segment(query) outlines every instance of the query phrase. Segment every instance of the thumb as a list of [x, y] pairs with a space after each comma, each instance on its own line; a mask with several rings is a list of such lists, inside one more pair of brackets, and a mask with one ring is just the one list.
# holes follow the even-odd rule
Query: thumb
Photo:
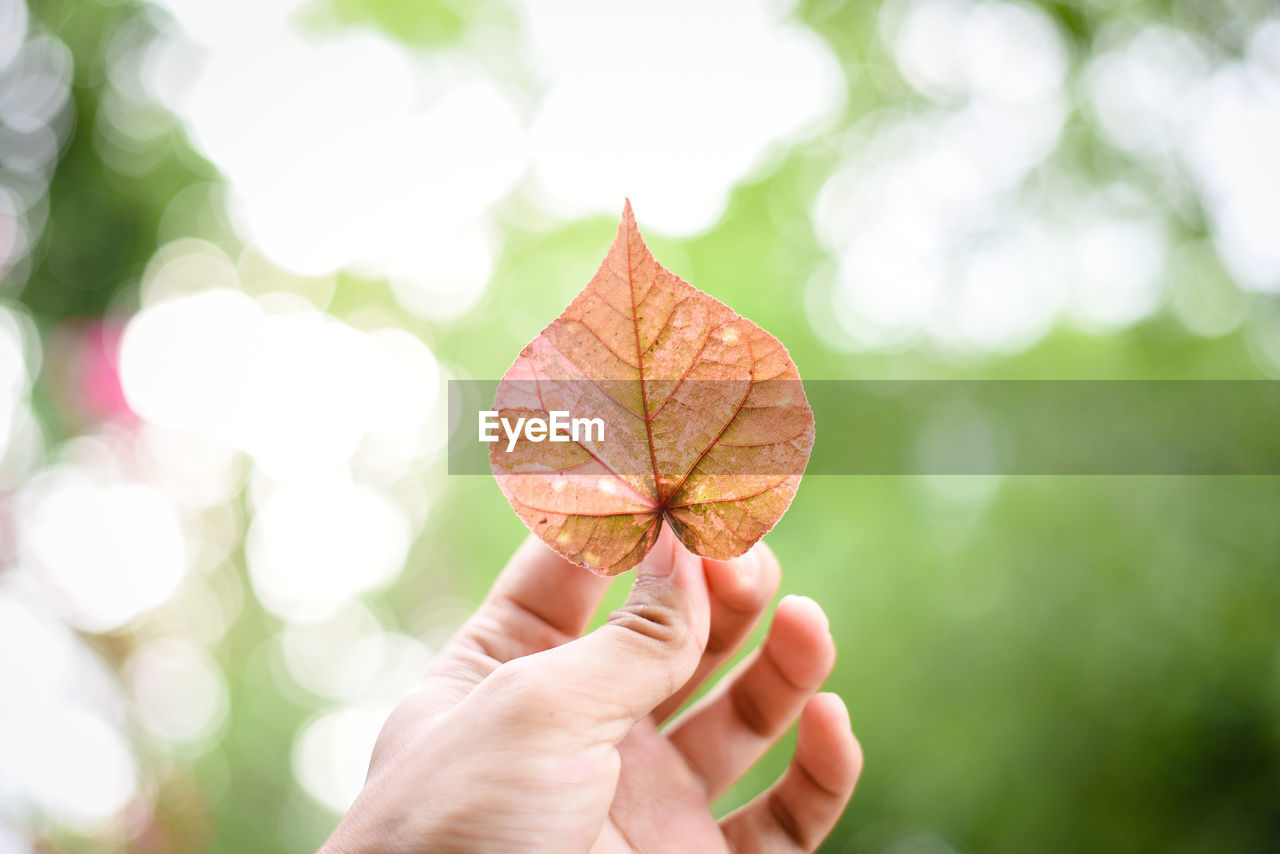
[[685, 549], [665, 523], [656, 545], [637, 568], [634, 584], [625, 605], [612, 613], [606, 624], [585, 636], [537, 656], [543, 677], [554, 683], [560, 696], [569, 698], [596, 723], [619, 723], [615, 742], [622, 738], [633, 724], [682, 687], [693, 674], [707, 642], [710, 618], [709, 599], [701, 559]]

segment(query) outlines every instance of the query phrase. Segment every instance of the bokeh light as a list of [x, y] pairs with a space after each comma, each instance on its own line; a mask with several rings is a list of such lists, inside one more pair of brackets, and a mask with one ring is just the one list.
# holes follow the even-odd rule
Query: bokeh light
[[325, 713], [310, 723], [298, 734], [293, 751], [293, 771], [306, 791], [319, 802], [335, 812], [345, 811], [354, 800], [362, 786], [378, 731], [385, 720], [388, 709], [378, 706], [355, 706], [341, 708]]
[[337, 479], [263, 488], [268, 495], [259, 506], [246, 543], [248, 566], [256, 595], [265, 607], [279, 615], [304, 617], [323, 615], [342, 605], [349, 597], [391, 583], [400, 571], [410, 545], [410, 523], [406, 513], [393, 500], [374, 488], [355, 485], [346, 479]]
[[91, 831], [108, 821], [127, 804], [137, 788], [137, 770], [130, 746], [123, 733], [86, 708], [56, 707], [41, 712], [38, 718], [15, 718], [0, 736], [0, 755], [19, 792], [33, 807], [59, 823], [82, 832]]
[[[376, 667], [371, 681], [364, 684], [360, 692], [362, 701], [339, 706], [304, 724], [295, 735], [292, 752], [293, 771], [304, 789], [318, 801], [334, 811], [344, 811], [354, 799], [363, 784], [376, 737], [396, 701], [419, 683], [429, 661], [430, 652], [420, 641], [402, 634], [386, 632], [376, 639], [377, 651], [371, 658]], [[291, 642], [286, 635], [286, 656]], [[295, 634], [292, 645], [297, 645], [300, 638]], [[291, 672], [298, 673], [291, 662]]]
[[[206, 651], [186, 639], [168, 638], [149, 641], [136, 649], [124, 663], [123, 674], [141, 721], [148, 733], [163, 741], [186, 745], [208, 744], [226, 716], [228, 702], [222, 672]], [[182, 686], [180, 692], [173, 689], [178, 685]]]
[[18, 423], [26, 415], [31, 376], [27, 364], [27, 341], [30, 336], [25, 316], [0, 303], [0, 459], [5, 459]]
[[138, 771], [132, 748], [121, 726], [121, 699], [118, 684], [104, 664], [82, 645], [56, 616], [41, 605], [41, 597], [30, 588], [29, 578], [9, 572], [0, 585], [0, 646], [6, 653], [0, 659], [0, 797], [0, 817], [22, 821], [34, 816], [90, 834], [102, 829], [133, 796], [138, 784]]
[[578, 0], [522, 3], [536, 69], [549, 83], [532, 125], [534, 172], [542, 197], [563, 217], [616, 212], [619, 199], [627, 194], [657, 230], [686, 235], [704, 231], [723, 215], [731, 188], [754, 170], [771, 150], [833, 123], [845, 101], [845, 83], [832, 51], [811, 31], [787, 18], [785, 5], [758, 1], [689, 4], [668, 0], [627, 8]]
[[17, 501], [20, 558], [44, 584], [52, 604], [69, 623], [88, 632], [103, 632], [118, 629], [136, 617], [166, 601], [182, 579], [188, 564], [187, 549], [176, 513], [161, 493], [145, 484], [106, 480], [98, 473], [70, 465], [51, 468], [32, 478], [24, 487]]
[[4, 296], [10, 282], [24, 278], [29, 254], [36, 245], [48, 215], [46, 192], [61, 149], [74, 123], [68, 108], [73, 62], [66, 45], [31, 24], [24, 0], [1, 0], [0, 7], [0, 106], [0, 185], [0, 286], [0, 296]]

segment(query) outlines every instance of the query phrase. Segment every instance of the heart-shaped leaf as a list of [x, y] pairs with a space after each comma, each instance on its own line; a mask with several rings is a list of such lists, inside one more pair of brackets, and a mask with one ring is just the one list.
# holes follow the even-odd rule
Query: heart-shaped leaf
[[[503, 431], [490, 449], [490, 465], [503, 493], [524, 522], [556, 551], [604, 576], [634, 568], [654, 545], [664, 518], [690, 551], [724, 560], [744, 553], [778, 521], [793, 498], [814, 440], [813, 418], [792, 360], [776, 338], [662, 267], [644, 245], [628, 201], [614, 243], [596, 274], [568, 308], [523, 349], [500, 383], [494, 402]], [[520, 425], [543, 424], [523, 431]]]

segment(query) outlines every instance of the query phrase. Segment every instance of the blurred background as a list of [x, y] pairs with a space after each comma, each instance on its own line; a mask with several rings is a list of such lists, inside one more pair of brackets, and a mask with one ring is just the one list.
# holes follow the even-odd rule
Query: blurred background
[[[808, 379], [952, 378], [1239, 379], [1280, 377], [1280, 15], [1270, 0], [1128, 0], [1121, 2], [754, 0], [620, 4], [571, 0], [0, 0], [0, 852], [308, 852], [323, 840], [357, 790], [381, 719], [479, 598], [525, 531], [490, 478], [446, 475], [444, 381], [494, 378], [587, 281], [611, 241], [625, 194], [660, 261], [781, 338]], [[770, 540], [785, 566], [784, 591], [813, 594], [829, 609], [841, 655], [831, 686], [847, 697], [869, 764], [855, 800], [824, 852], [1280, 852], [1280, 477], [809, 477]], [[784, 767], [785, 744], [723, 799], [724, 811], [744, 801]], [[947, 412], [923, 443], [948, 436]]]

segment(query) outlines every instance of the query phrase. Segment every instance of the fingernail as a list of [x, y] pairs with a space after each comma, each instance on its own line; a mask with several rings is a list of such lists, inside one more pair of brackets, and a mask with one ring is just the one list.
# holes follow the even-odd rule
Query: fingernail
[[760, 560], [759, 553], [756, 546], [754, 546], [736, 560], [739, 575], [746, 579], [754, 578], [758, 572], [760, 567]]
[[653, 548], [643, 561], [637, 567], [636, 573], [638, 577], [664, 578], [670, 576], [674, 570], [675, 564], [679, 556], [678, 551], [683, 551], [683, 547], [679, 544], [670, 528], [664, 524], [658, 539]]

